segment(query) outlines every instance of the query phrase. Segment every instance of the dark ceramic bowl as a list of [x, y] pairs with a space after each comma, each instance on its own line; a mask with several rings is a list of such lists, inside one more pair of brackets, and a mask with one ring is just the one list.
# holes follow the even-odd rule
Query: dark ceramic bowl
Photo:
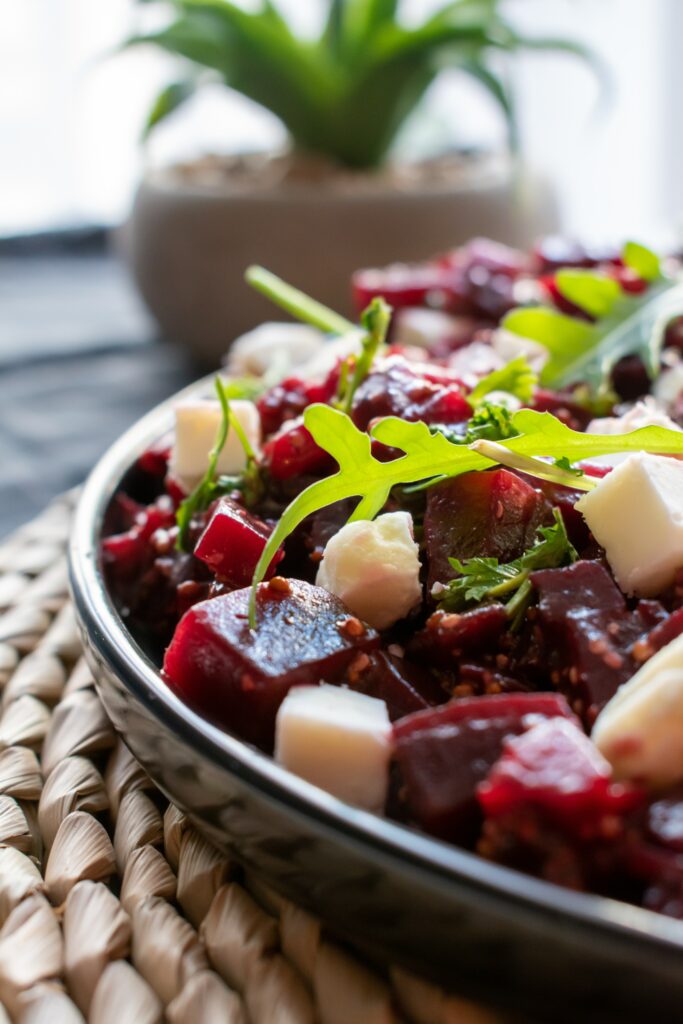
[[70, 550], [71, 585], [84, 644], [101, 699], [117, 730], [155, 782], [218, 846], [270, 880], [276, 889], [320, 915], [335, 931], [375, 957], [403, 964], [459, 991], [547, 1021], [665, 1021], [678, 1019], [683, 1000], [683, 923], [629, 905], [591, 895], [576, 894], [491, 863], [396, 824], [351, 807], [285, 771], [266, 756], [203, 720], [168, 690], [156, 666], [125, 628], [106, 589], [98, 554], [103, 519], [114, 493], [138, 455], [171, 426], [172, 402], [165, 403], [140, 421], [103, 457], [87, 483], [78, 508]]

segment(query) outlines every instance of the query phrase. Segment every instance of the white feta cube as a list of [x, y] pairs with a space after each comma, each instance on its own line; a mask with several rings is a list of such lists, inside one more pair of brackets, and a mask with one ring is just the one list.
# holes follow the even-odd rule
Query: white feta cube
[[663, 370], [654, 383], [652, 390], [655, 398], [665, 409], [670, 409], [674, 404], [683, 390], [683, 362], [678, 362], [667, 369]]
[[[195, 487], [206, 471], [210, 452], [214, 445], [221, 422], [221, 406], [217, 399], [188, 400], [178, 404], [175, 409], [175, 434], [170, 463], [170, 473], [188, 491]], [[230, 405], [231, 412], [241, 425], [248, 440], [254, 449], [258, 450], [261, 438], [260, 416], [253, 402], [246, 400], [231, 400]], [[221, 474], [233, 474], [241, 472], [246, 467], [246, 454], [236, 431], [232, 427], [218, 461], [217, 472]]]
[[643, 596], [655, 596], [673, 583], [676, 572], [683, 566], [683, 463], [672, 458], [639, 452], [629, 455], [626, 460], [601, 479], [595, 488], [580, 499], [576, 506], [583, 515], [592, 533], [605, 550], [608, 561], [623, 592]]
[[595, 722], [592, 738], [597, 747], [611, 764], [617, 778], [642, 781], [653, 786], [672, 785], [683, 780], [683, 636], [679, 636], [650, 659], [615, 695], [606, 705]]
[[458, 320], [452, 316], [442, 311], [420, 307], [410, 307], [397, 310], [394, 317], [394, 340], [397, 344], [427, 349], [438, 343], [453, 337], [458, 338], [459, 328]]
[[533, 340], [499, 327], [492, 332], [491, 345], [498, 356], [506, 363], [521, 355], [525, 357], [534, 370], [540, 371], [548, 359], [548, 351], [544, 346]]
[[[607, 435], [621, 435], [648, 426], [660, 426], [673, 430], [679, 431], [680, 427], [670, 418], [658, 402], [649, 397], [644, 400], [636, 402], [629, 410], [619, 417], [602, 417], [591, 420], [586, 429], [588, 433]], [[612, 468], [618, 466], [629, 457], [629, 452], [622, 452], [593, 457], [588, 461], [590, 465], [603, 466]]]
[[327, 542], [318, 571], [316, 583], [341, 599], [352, 612], [375, 628], [384, 629], [407, 615], [421, 600], [419, 549], [413, 538], [412, 519], [407, 511], [383, 514], [373, 521], [359, 521], [348, 523]]
[[299, 323], [279, 322], [266, 322], [237, 338], [231, 346], [228, 355], [228, 365], [231, 372], [242, 375], [249, 374], [260, 376], [275, 367], [284, 375], [292, 368], [301, 365], [318, 353], [325, 343], [325, 336], [321, 331], [309, 325]]
[[292, 688], [279, 709], [276, 720], [275, 759], [287, 769], [348, 803], [379, 813], [383, 811], [387, 795], [392, 744], [392, 730], [385, 702], [341, 687], [322, 684], [318, 687], [304, 686]]

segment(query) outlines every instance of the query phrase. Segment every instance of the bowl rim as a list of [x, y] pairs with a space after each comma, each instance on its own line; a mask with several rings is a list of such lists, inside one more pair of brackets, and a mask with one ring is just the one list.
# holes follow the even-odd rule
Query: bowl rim
[[280, 767], [272, 758], [202, 718], [178, 698], [163, 681], [159, 670], [126, 628], [105, 585], [98, 550], [104, 515], [123, 477], [140, 453], [171, 429], [173, 408], [178, 401], [208, 393], [214, 374], [202, 378], [161, 403], [133, 425], [106, 451], [87, 479], [79, 499], [72, 526], [68, 552], [70, 590], [77, 615], [91, 645], [125, 685], [168, 730], [239, 779], [241, 783], [329, 833], [334, 833], [336, 839], [371, 852], [376, 859], [419, 872], [431, 885], [463, 885], [510, 911], [532, 913], [546, 925], [561, 914], [563, 925], [596, 939], [641, 946], [644, 941], [663, 956], [683, 951], [683, 922], [619, 900], [588, 893], [579, 893], [489, 861], [475, 853], [450, 845], [406, 826], [349, 805]]

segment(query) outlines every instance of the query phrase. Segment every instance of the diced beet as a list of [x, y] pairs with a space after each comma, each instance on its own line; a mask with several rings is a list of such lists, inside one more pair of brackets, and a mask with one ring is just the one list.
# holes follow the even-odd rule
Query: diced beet
[[613, 367], [611, 373], [611, 383], [618, 396], [624, 401], [635, 401], [648, 393], [651, 387], [651, 381], [645, 364], [640, 356], [636, 354], [621, 357]]
[[633, 269], [627, 266], [614, 265], [607, 268], [607, 273], [618, 282], [622, 290], [628, 294], [638, 295], [644, 293], [649, 286], [648, 282], [637, 274]]
[[170, 529], [175, 523], [175, 512], [167, 496], [163, 496], [153, 504], [139, 510], [130, 529], [120, 534], [114, 534], [102, 540], [102, 553], [105, 567], [118, 582], [125, 582], [141, 571], [148, 556], [152, 556], [148, 543], [152, 535], [159, 529]]
[[[535, 480], [535, 484], [551, 505], [559, 510], [570, 541], [579, 552], [590, 542], [590, 532], [582, 515], [575, 507], [577, 502], [585, 492], [577, 490], [548, 481]], [[593, 467], [585, 468], [589, 475], [593, 475]], [[608, 467], [595, 467], [598, 471]], [[601, 475], [599, 471], [596, 475]]]
[[237, 590], [193, 606], [180, 621], [164, 658], [164, 672], [171, 688], [199, 712], [248, 741], [267, 749], [272, 747], [275, 718], [279, 706], [292, 686], [339, 681], [356, 653], [376, 648], [380, 640], [375, 632], [350, 616], [343, 603], [325, 590], [300, 581], [290, 580], [285, 588], [261, 583], [257, 597], [257, 629], [250, 630], [248, 616], [250, 589]]
[[454, 272], [452, 268], [431, 261], [419, 264], [396, 264], [380, 269], [365, 269], [357, 271], [352, 277], [352, 292], [354, 305], [359, 314], [376, 297], [381, 296], [395, 309], [427, 305], [439, 308], [458, 306], [459, 284], [463, 275]]
[[628, 611], [625, 599], [605, 567], [600, 562], [581, 560], [565, 568], [541, 570], [532, 574], [531, 580], [539, 596], [535, 631], [541, 637], [546, 663], [554, 684], [565, 694], [571, 705], [590, 727], [598, 712], [617, 690], [634, 672], [637, 666], [632, 655], [632, 647], [647, 631], [638, 613]]
[[449, 558], [495, 557], [504, 563], [520, 556], [537, 538], [537, 527], [547, 519], [550, 507], [540, 492], [513, 473], [503, 469], [491, 471], [467, 473], [429, 489], [424, 524], [424, 532], [429, 565], [428, 590], [437, 582], [445, 583], [457, 575], [449, 562]]
[[284, 422], [282, 427], [264, 446], [264, 463], [275, 480], [286, 480], [303, 475], [323, 473], [334, 468], [334, 462], [327, 453], [316, 444], [301, 419]]
[[[634, 653], [638, 661], [644, 661], [683, 633], [683, 608], [678, 608], [669, 615], [664, 614], [663, 618], [655, 624], [644, 640], [636, 646]], [[640, 601], [639, 610], [644, 606], [657, 605], [663, 610], [662, 606], [657, 602], [648, 602]]]
[[578, 430], [585, 430], [588, 424], [593, 417], [590, 411], [574, 401], [571, 394], [541, 388], [537, 388], [534, 393], [533, 399], [529, 406], [536, 411], [549, 412], [573, 429]]
[[137, 464], [142, 471], [154, 477], [164, 478], [167, 471], [171, 453], [172, 442], [166, 437], [164, 437], [144, 451], [139, 457]]
[[304, 380], [298, 377], [289, 377], [267, 390], [257, 401], [263, 433], [266, 437], [279, 429], [285, 421], [299, 417], [308, 405], [316, 403], [327, 403], [332, 399], [337, 390], [339, 378], [339, 367], [335, 366], [322, 381]]
[[675, 348], [683, 353], [683, 316], [676, 316], [671, 319], [667, 326], [665, 334], [664, 343], [664, 348]]
[[467, 270], [480, 267], [492, 272], [516, 279], [528, 269], [529, 263], [527, 256], [523, 252], [491, 239], [484, 237], [475, 237], [463, 246], [444, 255], [441, 259], [442, 264], [462, 267]]
[[465, 655], [491, 650], [499, 636], [509, 626], [509, 619], [503, 606], [499, 604], [491, 604], [462, 613], [449, 613], [437, 611], [429, 619], [425, 627], [414, 635], [410, 645], [411, 654], [432, 664], [445, 668], [454, 668], [457, 659]]
[[614, 264], [619, 264], [621, 260], [618, 250], [605, 248], [586, 247], [574, 241], [558, 236], [550, 236], [543, 239], [536, 244], [533, 251], [533, 255], [538, 273], [552, 273], [564, 267], [572, 268], [593, 268], [603, 263]]
[[381, 651], [366, 655], [362, 655], [352, 662], [346, 677], [350, 688], [385, 701], [391, 720], [395, 721], [409, 714], [445, 702], [448, 696], [436, 679], [425, 669], [408, 659]]
[[557, 694], [535, 693], [491, 696], [454, 700], [444, 706], [411, 714], [394, 725], [396, 756], [406, 788], [409, 813], [423, 829], [435, 835], [465, 843], [473, 839], [479, 818], [475, 790], [500, 755], [505, 737], [523, 732], [540, 719], [557, 716], [574, 719], [565, 700]]
[[[243, 587], [248, 585], [271, 532], [269, 526], [227, 497], [223, 497], [216, 504], [207, 524], [194, 549], [195, 556], [205, 562], [216, 575], [223, 578], [234, 587]], [[285, 555], [281, 548], [273, 558], [266, 574], [267, 579]]]
[[359, 386], [354, 397], [352, 417], [356, 426], [365, 431], [373, 419], [393, 415], [412, 422], [419, 420], [432, 424], [438, 423], [449, 424], [463, 422], [470, 418], [472, 411], [458, 384], [448, 378], [422, 372], [422, 366], [418, 369], [400, 356], [392, 356], [380, 362]]
[[594, 833], [597, 821], [605, 815], [627, 813], [641, 802], [641, 792], [612, 782], [611, 767], [584, 733], [571, 721], [555, 718], [537, 724], [522, 735], [506, 740], [502, 755], [492, 768], [485, 782], [478, 787], [477, 795], [485, 814], [491, 817], [514, 814], [530, 806], [541, 809], [555, 825], [589, 836]]

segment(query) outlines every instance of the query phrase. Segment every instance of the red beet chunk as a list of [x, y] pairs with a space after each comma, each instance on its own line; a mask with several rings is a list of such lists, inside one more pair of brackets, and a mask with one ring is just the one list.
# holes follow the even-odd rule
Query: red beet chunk
[[574, 401], [571, 394], [553, 391], [547, 389], [537, 388], [534, 393], [533, 401], [530, 405], [535, 411], [550, 412], [564, 423], [573, 429], [585, 430], [593, 415], [585, 408]]
[[438, 610], [428, 620], [425, 628], [416, 633], [410, 644], [410, 654], [435, 665], [445, 668], [453, 668], [456, 660], [464, 655], [490, 651], [498, 638], [507, 628], [510, 622], [503, 606], [499, 604], [491, 604], [463, 613], [446, 613]]
[[[670, 615], [663, 617], [651, 630], [642, 645], [638, 645], [634, 651], [637, 661], [645, 660], [683, 633], [683, 608], [679, 608]], [[658, 602], [643, 601], [639, 603], [639, 608], [662, 607]]]
[[428, 833], [462, 842], [473, 841], [479, 817], [476, 800], [476, 789], [500, 755], [505, 737], [523, 732], [540, 719], [557, 716], [573, 718], [566, 701], [556, 693], [510, 694], [455, 700], [442, 707], [409, 715], [394, 726], [397, 759], [406, 788], [409, 813]]
[[467, 270], [480, 268], [515, 279], [520, 276], [528, 267], [528, 258], [523, 252], [491, 239], [483, 237], [472, 238], [466, 245], [445, 255], [441, 261], [446, 265], [453, 265], [462, 267]]
[[320, 402], [325, 403], [329, 402], [337, 391], [340, 370], [336, 366], [323, 381], [306, 381], [296, 377], [287, 378], [264, 393], [257, 402], [263, 431], [266, 436], [271, 434], [280, 428], [285, 421], [300, 416], [308, 405]]
[[[262, 521], [227, 497], [222, 497], [216, 505], [203, 532], [198, 541], [194, 551], [195, 556], [205, 562], [214, 573], [235, 587], [243, 587], [248, 585], [271, 532], [270, 528]], [[272, 575], [276, 566], [285, 555], [281, 549], [274, 557], [268, 569], [266, 578]]]
[[105, 537], [102, 543], [102, 553], [105, 566], [117, 582], [124, 582], [135, 576], [153, 556], [148, 542], [157, 529], [170, 529], [175, 523], [175, 513], [168, 497], [162, 496], [157, 502], [140, 510], [136, 515], [132, 526], [126, 532]]
[[556, 308], [563, 313], [569, 316], [581, 319], [589, 320], [593, 319], [584, 309], [569, 300], [564, 296], [559, 287], [555, 275], [546, 275], [539, 278], [539, 283], [547, 294], [547, 296]]
[[377, 296], [384, 297], [393, 309], [429, 305], [439, 308], [455, 308], [460, 303], [466, 303], [464, 292], [460, 294], [462, 290], [462, 275], [454, 272], [452, 268], [435, 263], [396, 264], [380, 269], [365, 269], [357, 271], [352, 278], [352, 292], [354, 305], [359, 313]]
[[326, 452], [317, 445], [300, 418], [286, 423], [267, 443], [264, 448], [264, 462], [273, 478], [277, 480], [286, 480], [303, 475], [323, 473], [333, 468], [334, 462]]
[[506, 470], [467, 473], [429, 489], [424, 524], [424, 532], [429, 565], [428, 590], [437, 582], [444, 583], [455, 577], [456, 572], [449, 563], [449, 558], [496, 557], [502, 562], [507, 562], [519, 556], [535, 542], [538, 527], [549, 515], [549, 506], [541, 494], [518, 476]]
[[618, 396], [624, 401], [634, 401], [649, 393], [651, 386], [651, 381], [645, 364], [640, 356], [636, 354], [631, 354], [623, 357], [616, 362], [611, 371], [611, 383]]
[[370, 655], [362, 655], [352, 663], [347, 674], [347, 680], [350, 688], [385, 701], [391, 720], [395, 721], [410, 714], [445, 702], [448, 696], [434, 677], [422, 667], [409, 660], [383, 652], [377, 652]]
[[478, 787], [477, 795], [486, 815], [492, 817], [514, 814], [530, 807], [539, 808], [556, 825], [575, 833], [593, 834], [598, 820], [608, 814], [622, 814], [633, 809], [641, 799], [640, 792], [612, 783], [610, 766], [583, 732], [571, 721], [555, 718], [537, 724], [526, 732], [505, 742], [502, 756], [492, 768], [485, 782]]
[[576, 712], [591, 726], [598, 712], [617, 690], [634, 672], [637, 666], [632, 655], [633, 646], [647, 630], [638, 611], [629, 612], [624, 598], [605, 567], [599, 562], [581, 560], [566, 568], [542, 570], [532, 574], [531, 580], [539, 595], [537, 619], [545, 660], [553, 682], [565, 695]]
[[164, 657], [164, 671], [172, 689], [193, 708], [246, 740], [269, 750], [272, 746], [277, 709], [292, 686], [338, 681], [358, 652], [374, 649], [380, 643], [376, 633], [351, 617], [343, 604], [325, 590], [293, 579], [284, 590], [265, 583], [259, 587], [257, 596], [258, 624], [256, 630], [250, 630], [248, 620], [249, 588], [238, 590], [195, 605], [182, 617]]
[[443, 380], [417, 371], [413, 366], [400, 356], [393, 356], [383, 361], [366, 378], [356, 391], [352, 412], [354, 423], [360, 430], [366, 430], [373, 419], [386, 416], [396, 416], [412, 422], [422, 420], [431, 424], [451, 424], [463, 422], [469, 419], [472, 411], [458, 384], [448, 379]]
[[162, 478], [166, 475], [170, 458], [172, 443], [166, 435], [146, 450], [139, 456], [137, 463], [138, 467], [144, 472], [150, 476]]

